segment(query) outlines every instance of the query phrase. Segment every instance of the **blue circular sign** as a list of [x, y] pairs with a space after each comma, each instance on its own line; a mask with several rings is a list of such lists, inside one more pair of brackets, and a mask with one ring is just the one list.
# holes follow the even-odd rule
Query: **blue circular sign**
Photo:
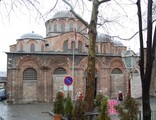
[[71, 85], [73, 82], [73, 81], [72, 77], [68, 76], [66, 78], [65, 76], [64, 82], [67, 86]]

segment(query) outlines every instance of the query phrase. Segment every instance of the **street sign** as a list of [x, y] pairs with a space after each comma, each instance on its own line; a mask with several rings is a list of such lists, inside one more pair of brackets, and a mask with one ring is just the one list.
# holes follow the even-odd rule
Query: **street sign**
[[66, 78], [65, 76], [64, 82], [67, 86], [71, 85], [73, 82], [73, 81], [72, 77], [68, 76]]

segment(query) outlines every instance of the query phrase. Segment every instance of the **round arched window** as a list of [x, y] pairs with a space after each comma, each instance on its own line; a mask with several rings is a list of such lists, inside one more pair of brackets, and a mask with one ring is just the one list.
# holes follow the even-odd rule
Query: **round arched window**
[[23, 75], [23, 80], [37, 80], [37, 74], [36, 70], [32, 68], [27, 68], [29, 69], [24, 70]]

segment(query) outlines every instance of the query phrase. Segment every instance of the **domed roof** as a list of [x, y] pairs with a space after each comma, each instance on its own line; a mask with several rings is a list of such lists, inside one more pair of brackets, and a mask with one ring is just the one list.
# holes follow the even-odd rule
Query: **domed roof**
[[123, 43], [117, 40], [115, 40], [111, 39], [111, 36], [101, 33], [98, 33], [96, 40], [98, 42], [106, 42], [113, 43], [115, 47], [116, 46], [123, 46]]
[[111, 42], [109, 43], [113, 42], [111, 38], [111, 36], [101, 33], [98, 33], [97, 38], [96, 36], [96, 41], [99, 42]]
[[22, 35], [19, 39], [19, 40], [28, 39], [40, 40], [44, 38], [40, 35], [36, 33], [32, 32], [33, 33], [27, 33]]
[[56, 13], [55, 13], [52, 19], [59, 18], [77, 18], [69, 11], [60, 11]]
[[117, 46], [123, 46], [123, 43], [117, 40], [113, 40], [114, 45]]

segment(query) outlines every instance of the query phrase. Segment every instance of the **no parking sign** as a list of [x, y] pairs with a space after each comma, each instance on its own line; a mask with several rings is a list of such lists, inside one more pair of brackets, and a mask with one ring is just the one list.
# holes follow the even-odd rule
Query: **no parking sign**
[[67, 86], [71, 85], [73, 82], [73, 81], [72, 77], [68, 76], [66, 78], [65, 76], [64, 82]]

